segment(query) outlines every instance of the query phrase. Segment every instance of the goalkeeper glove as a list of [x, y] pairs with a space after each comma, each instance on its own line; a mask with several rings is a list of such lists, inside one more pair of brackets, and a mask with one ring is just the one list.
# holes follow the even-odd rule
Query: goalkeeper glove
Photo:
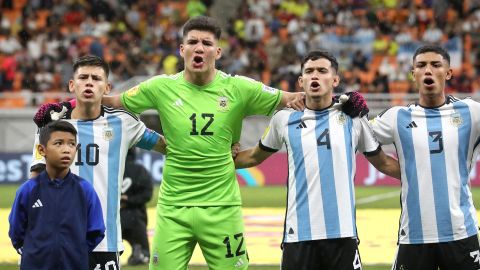
[[63, 102], [55, 103], [49, 103], [41, 105], [37, 111], [33, 119], [35, 123], [39, 128], [43, 127], [49, 123], [49, 122], [61, 119], [68, 110], [75, 108], [76, 104], [76, 99], [71, 99], [73, 100]]
[[334, 101], [342, 103], [341, 111], [353, 118], [358, 117], [362, 117], [368, 114], [369, 110], [366, 101], [362, 95], [358, 92], [348, 92], [344, 94], [334, 96]]

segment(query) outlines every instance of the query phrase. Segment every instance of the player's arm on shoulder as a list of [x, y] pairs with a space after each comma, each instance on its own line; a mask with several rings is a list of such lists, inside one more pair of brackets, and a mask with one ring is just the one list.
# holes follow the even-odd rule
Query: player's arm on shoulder
[[125, 109], [122, 102], [121, 101], [121, 95], [119, 94], [117, 95], [104, 95], [102, 98], [102, 103], [103, 105], [115, 108], [118, 108]]
[[246, 168], [250, 167], [255, 166], [261, 163], [270, 156], [277, 151], [275, 150], [270, 150], [269, 152], [265, 146], [261, 145], [261, 141], [260, 143], [255, 146], [255, 147], [244, 150], [239, 152], [236, 156], [234, 160], [236, 169], [237, 168]]
[[292, 108], [298, 111], [303, 111], [305, 107], [305, 93], [303, 92], [290, 92], [282, 91], [281, 94], [282, 94], [280, 102], [277, 107], [276, 109], [281, 109], [286, 107], [288, 108]]
[[382, 150], [380, 146], [376, 151], [369, 153], [364, 153], [368, 161], [377, 169], [381, 172], [394, 178], [401, 179], [401, 175], [400, 166], [398, 160], [393, 158], [388, 155]]

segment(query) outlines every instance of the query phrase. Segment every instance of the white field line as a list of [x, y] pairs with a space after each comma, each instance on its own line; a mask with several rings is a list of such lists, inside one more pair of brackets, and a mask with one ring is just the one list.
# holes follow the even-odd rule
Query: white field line
[[394, 191], [385, 193], [382, 194], [374, 195], [362, 198], [356, 200], [356, 204], [359, 205], [370, 203], [381, 200], [391, 198], [397, 196], [399, 196], [399, 191]]

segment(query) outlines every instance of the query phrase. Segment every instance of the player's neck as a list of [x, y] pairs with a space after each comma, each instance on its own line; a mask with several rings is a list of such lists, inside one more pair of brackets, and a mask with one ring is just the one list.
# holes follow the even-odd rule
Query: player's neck
[[56, 168], [48, 164], [46, 166], [46, 171], [48, 175], [50, 180], [59, 179], [64, 179], [68, 173], [69, 172], [69, 168], [60, 168], [62, 169]]
[[419, 102], [418, 104], [423, 107], [432, 108], [442, 106], [445, 102], [446, 101], [445, 94], [443, 93], [440, 95], [436, 95], [432, 96], [428, 95], [420, 95]]
[[331, 96], [326, 95], [321, 97], [316, 98], [306, 97], [306, 106], [308, 109], [315, 110], [322, 110], [329, 107], [332, 103], [332, 99]]
[[95, 119], [99, 117], [101, 112], [101, 106], [97, 105], [91, 105], [81, 104], [77, 103], [77, 105], [73, 110], [71, 116], [72, 119], [88, 120]]
[[187, 82], [200, 86], [206, 85], [213, 81], [215, 77], [216, 73], [216, 69], [210, 70], [203, 72], [191, 72], [186, 69], [185, 68], [184, 77]]

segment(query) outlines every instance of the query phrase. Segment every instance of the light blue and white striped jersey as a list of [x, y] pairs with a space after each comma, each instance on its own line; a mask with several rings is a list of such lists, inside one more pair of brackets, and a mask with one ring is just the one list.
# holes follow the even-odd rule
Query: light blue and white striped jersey
[[[92, 183], [101, 203], [106, 229], [104, 239], [93, 251], [114, 252], [123, 250], [119, 210], [120, 206], [120, 197], [126, 156], [129, 149], [141, 140], [146, 130], [145, 125], [135, 116], [123, 110], [102, 106], [102, 113], [97, 119], [85, 121], [70, 118], [71, 111], [67, 113], [63, 119], [74, 125], [78, 132], [77, 139], [77, 156], [71, 167], [72, 172]], [[39, 137], [37, 132], [31, 167], [40, 163], [45, 163], [43, 157], [36, 152], [36, 146], [39, 142]]]
[[272, 151], [280, 149], [285, 142], [288, 153], [288, 164], [289, 168], [287, 209], [285, 221], [284, 242], [293, 242], [350, 237], [356, 237], [355, 206], [354, 197], [355, 154], [356, 150], [363, 152], [376, 152], [379, 148], [378, 142], [374, 139], [372, 131], [366, 118], [350, 118], [334, 107], [330, 107], [320, 111], [306, 109], [302, 112], [290, 110], [282, 110], [274, 115], [260, 143], [261, 148]]
[[448, 95], [445, 105], [435, 108], [424, 108], [416, 104], [403, 107], [394, 107], [376, 117], [372, 122], [372, 126], [379, 142], [383, 144], [395, 143], [401, 168], [402, 178], [401, 204], [402, 208], [398, 235], [400, 244], [416, 244], [445, 242], [459, 240], [477, 234], [477, 220], [469, 183], [469, 172], [477, 154], [480, 137], [480, 104], [470, 99], [459, 100]]

